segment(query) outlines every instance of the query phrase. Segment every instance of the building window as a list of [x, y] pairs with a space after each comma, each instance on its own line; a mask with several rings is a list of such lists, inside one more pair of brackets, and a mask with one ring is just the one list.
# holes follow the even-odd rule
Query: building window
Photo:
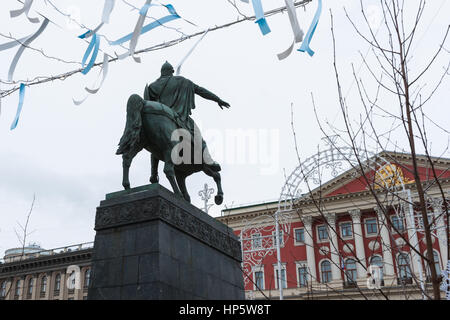
[[30, 278], [28, 284], [28, 296], [31, 296], [33, 292], [34, 283], [34, 279], [32, 278]]
[[399, 217], [395, 215], [391, 217], [391, 222], [394, 228], [396, 228], [393, 230], [396, 230], [400, 232], [404, 231], [405, 229], [403, 218], [399, 218]]
[[297, 270], [298, 270], [298, 274], [299, 284], [300, 287], [307, 287], [308, 285], [308, 274], [307, 267], [303, 265], [301, 266], [299, 266]]
[[262, 238], [260, 233], [256, 233], [252, 235], [252, 249], [258, 249], [262, 248]]
[[317, 227], [318, 240], [320, 241], [324, 241], [328, 240], [328, 230], [326, 225], [321, 225]]
[[47, 290], [47, 276], [43, 276], [41, 280], [41, 285], [40, 290], [41, 294], [45, 294]]
[[[282, 287], [283, 289], [287, 288], [286, 273], [286, 269], [282, 269], [281, 272], [281, 279]], [[279, 273], [278, 270], [276, 270], [275, 275], [275, 286], [278, 290]]]
[[327, 283], [331, 281], [332, 279], [331, 267], [331, 263], [328, 260], [324, 260], [320, 265], [321, 275], [321, 282], [323, 283]]
[[377, 256], [372, 256], [370, 259], [370, 265], [374, 265], [379, 267], [380, 273], [380, 279], [382, 286], [383, 284], [383, 261], [381, 257], [376, 255]]
[[407, 253], [400, 253], [398, 256], [398, 263], [397, 261], [398, 267], [398, 271], [399, 279], [402, 281], [407, 282], [411, 282], [409, 281], [412, 277], [412, 275], [410, 265], [410, 261], [409, 254]]
[[343, 222], [345, 223], [341, 223], [340, 227], [341, 231], [341, 236], [344, 238], [351, 238], [352, 236], [352, 223], [350, 222]]
[[365, 219], [366, 233], [368, 235], [376, 235], [378, 234], [378, 230], [377, 219], [375, 218]]
[[69, 293], [73, 293], [75, 288], [76, 282], [76, 275], [75, 271], [72, 271], [72, 272], [69, 277], [68, 287], [69, 291]]
[[[279, 230], [279, 236], [280, 242], [280, 246], [283, 246], [284, 245], [283, 230]], [[276, 246], [277, 244], [276, 232], [275, 231], [272, 233], [273, 237], [273, 245]]]
[[59, 293], [61, 286], [61, 275], [59, 272], [55, 277], [55, 284], [54, 291]]
[[90, 284], [91, 273], [91, 269], [90, 268], [85, 271], [84, 284], [84, 288], [88, 288]]
[[[441, 274], [441, 269], [439, 253], [437, 251], [433, 251], [433, 257], [436, 273], [437, 276], [439, 277]], [[431, 272], [428, 264], [427, 266], [427, 274], [429, 278], [430, 280], [431, 278]]]
[[256, 284], [255, 290], [259, 289], [264, 290], [264, 272], [262, 271], [256, 271], [254, 272], [255, 286]]
[[298, 229], [294, 229], [295, 237], [295, 243], [304, 243], [304, 228], [300, 228]]
[[17, 280], [16, 282], [15, 291], [15, 296], [19, 296], [21, 292], [22, 281], [21, 280]]
[[344, 271], [346, 276], [346, 280], [348, 284], [352, 284], [356, 283], [357, 278], [357, 274], [356, 261], [353, 259], [347, 259], [345, 262], [345, 266]]
[[3, 298], [6, 296], [6, 288], [7, 282], [5, 281], [3, 281], [0, 288], [0, 297]]
[[[436, 228], [434, 217], [434, 215], [432, 212], [428, 212], [430, 213], [427, 213], [427, 217], [428, 223], [430, 230], [435, 230]], [[423, 220], [424, 219], [420, 216], [418, 219], [419, 230], [422, 230], [422, 232], [425, 228]]]

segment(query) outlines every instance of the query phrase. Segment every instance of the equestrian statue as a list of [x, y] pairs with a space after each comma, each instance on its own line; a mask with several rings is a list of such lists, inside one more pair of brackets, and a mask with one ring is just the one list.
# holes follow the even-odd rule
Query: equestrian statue
[[230, 107], [230, 105], [211, 92], [197, 85], [190, 80], [180, 76], [173, 76], [174, 70], [171, 64], [166, 61], [161, 68], [161, 76], [151, 84], [145, 86], [144, 99], [136, 94], [130, 96], [127, 103], [127, 113], [125, 130], [120, 140], [116, 154], [123, 156], [123, 176], [122, 185], [126, 190], [130, 189], [129, 170], [132, 160], [141, 150], [145, 149], [151, 153], [151, 170], [150, 183], [159, 183], [158, 170], [159, 161], [164, 161], [164, 172], [175, 194], [190, 202], [190, 197], [187, 191], [185, 180], [188, 176], [196, 172], [202, 171], [213, 178], [217, 186], [217, 194], [214, 201], [219, 206], [223, 201], [223, 191], [221, 186], [220, 165], [212, 159], [206, 144], [202, 137], [198, 128], [191, 116], [191, 110], [195, 108], [195, 94], [209, 100], [217, 102], [221, 109]]

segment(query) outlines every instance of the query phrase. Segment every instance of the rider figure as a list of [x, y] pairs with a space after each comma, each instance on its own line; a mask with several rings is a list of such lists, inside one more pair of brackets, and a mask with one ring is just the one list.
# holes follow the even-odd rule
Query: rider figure
[[[221, 109], [230, 107], [230, 105], [208, 90], [197, 85], [190, 80], [180, 76], [173, 76], [174, 70], [171, 64], [166, 61], [161, 68], [161, 76], [155, 81], [146, 87], [146, 91], [144, 95], [145, 99], [160, 102], [175, 111], [185, 128], [189, 130], [193, 136], [196, 126], [194, 120], [190, 117], [191, 110], [195, 108], [195, 93], [206, 99], [214, 101], [218, 103]], [[204, 140], [202, 139], [203, 162], [211, 167], [216, 171], [220, 171], [220, 166], [217, 162], [213, 161]]]

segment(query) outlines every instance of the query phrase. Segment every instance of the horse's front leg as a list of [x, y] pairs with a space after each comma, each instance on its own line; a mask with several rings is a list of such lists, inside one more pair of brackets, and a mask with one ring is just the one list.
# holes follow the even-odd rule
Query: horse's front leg
[[217, 194], [215, 197], [215, 203], [218, 205], [222, 204], [223, 200], [223, 192], [221, 184], [221, 177], [219, 172], [212, 170], [210, 166], [204, 166], [203, 171], [205, 172], [204, 173], [213, 178], [217, 186]]
[[172, 187], [174, 194], [178, 196], [183, 197], [183, 195], [180, 190], [175, 179], [175, 172], [173, 163], [169, 160], [167, 160], [166, 162], [165, 160], [164, 172]]
[[151, 171], [150, 182], [153, 183], [158, 183], [159, 181], [158, 170], [159, 160], [155, 155], [151, 154]]
[[191, 201], [191, 200], [186, 187], [186, 175], [175, 171], [176, 180], [181, 192], [183, 195], [184, 199], [190, 203]]
[[223, 200], [223, 192], [221, 184], [221, 178], [220, 174], [221, 173], [215, 172], [213, 176], [213, 178], [217, 186], [217, 194], [215, 197], [215, 203], [218, 205], [222, 204]]

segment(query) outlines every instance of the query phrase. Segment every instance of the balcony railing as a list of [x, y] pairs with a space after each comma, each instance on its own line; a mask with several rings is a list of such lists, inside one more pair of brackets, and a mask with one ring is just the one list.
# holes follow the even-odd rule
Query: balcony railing
[[38, 251], [39, 252], [26, 253], [22, 255], [16, 255], [9, 257], [5, 259], [0, 259], [0, 263], [8, 263], [17, 261], [21, 261], [25, 259], [38, 258], [38, 257], [49, 256], [59, 254], [84, 250], [88, 249], [93, 248], [95, 242], [88, 242], [84, 243], [78, 244], [62, 247], [46, 250]]

